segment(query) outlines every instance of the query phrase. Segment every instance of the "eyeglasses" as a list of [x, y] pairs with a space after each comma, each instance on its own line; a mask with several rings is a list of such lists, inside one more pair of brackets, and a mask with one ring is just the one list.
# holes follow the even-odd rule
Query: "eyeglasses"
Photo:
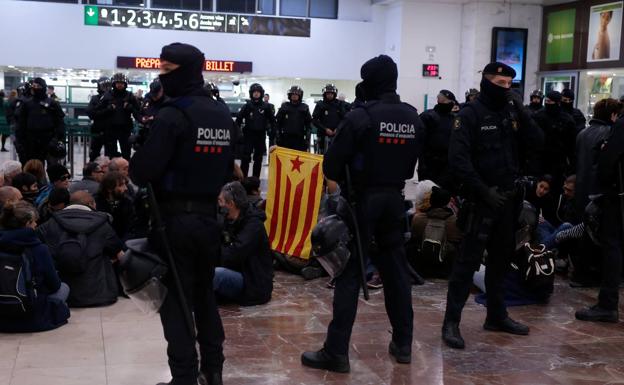
[[60, 181], [66, 181], [70, 179], [71, 179], [71, 175], [64, 175], [60, 177]]

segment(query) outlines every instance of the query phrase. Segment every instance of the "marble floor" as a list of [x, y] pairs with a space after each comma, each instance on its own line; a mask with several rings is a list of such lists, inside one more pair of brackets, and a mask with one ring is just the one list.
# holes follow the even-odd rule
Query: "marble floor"
[[[370, 302], [360, 300], [358, 317], [354, 328], [350, 357], [352, 370], [350, 374], [338, 374], [301, 367], [300, 356], [301, 351], [320, 347], [331, 315], [332, 292], [325, 287], [325, 278], [306, 282], [299, 277], [278, 272], [275, 279], [274, 300], [267, 305], [252, 307], [226, 306], [221, 311], [226, 333], [224, 379], [226, 385], [315, 385], [353, 385], [517, 384], [538, 385], [542, 384], [589, 385], [624, 383], [624, 324], [594, 324], [573, 320], [573, 310], [595, 301], [596, 289], [571, 289], [563, 279], [558, 281], [551, 305], [518, 307], [510, 309], [512, 317], [531, 325], [531, 336], [523, 337], [482, 331], [485, 310], [471, 298], [464, 313], [462, 328], [468, 347], [463, 351], [450, 350], [441, 344], [440, 333], [446, 290], [445, 281], [435, 281], [413, 288], [414, 334], [413, 359], [411, 365], [397, 365], [387, 354], [390, 326], [385, 315], [382, 291], [372, 292]], [[116, 305], [104, 308], [74, 310], [69, 324], [57, 330], [38, 334], [9, 335], [0, 333], [0, 385], [150, 385], [170, 379], [159, 318], [145, 316], [128, 300], [121, 299]]]

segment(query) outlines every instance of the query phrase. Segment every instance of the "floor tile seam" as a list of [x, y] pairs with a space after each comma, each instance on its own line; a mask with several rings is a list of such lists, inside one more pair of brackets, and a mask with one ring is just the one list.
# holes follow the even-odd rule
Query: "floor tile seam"
[[107, 368], [107, 364], [106, 343], [104, 335], [104, 330], [102, 318], [102, 313], [101, 311], [99, 312], [100, 318], [100, 328], [102, 341], [102, 345], [104, 362], [104, 368], [105, 384], [109, 385], [108, 373]]

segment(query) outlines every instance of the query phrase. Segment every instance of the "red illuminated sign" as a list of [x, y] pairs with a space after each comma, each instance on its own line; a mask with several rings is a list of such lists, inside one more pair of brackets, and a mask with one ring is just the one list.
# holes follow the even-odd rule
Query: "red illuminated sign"
[[437, 64], [423, 64], [423, 68], [422, 73], [423, 77], [438, 77], [440, 76], [439, 69], [439, 65]]
[[[252, 72], [253, 64], [252, 62], [229, 61], [225, 60], [205, 60], [204, 71], [209, 72], [228, 72], [239, 73]], [[160, 59], [156, 58], [142, 57], [117, 57], [117, 68], [141, 69], [152, 70], [158, 70], [160, 67]]]

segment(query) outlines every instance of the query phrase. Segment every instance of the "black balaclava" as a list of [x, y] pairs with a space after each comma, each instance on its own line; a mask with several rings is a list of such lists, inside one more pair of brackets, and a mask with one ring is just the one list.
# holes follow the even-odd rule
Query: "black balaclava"
[[180, 97], [194, 91], [203, 89], [204, 82], [202, 71], [204, 67], [205, 59], [204, 54], [198, 49], [191, 45], [180, 43], [173, 43], [163, 47], [159, 58], [181, 66], [177, 69], [166, 74], [161, 74], [159, 78], [165, 94], [170, 97]]
[[47, 94], [46, 95], [47, 85], [45, 81], [45, 80], [39, 77], [38, 77], [33, 80], [33, 84], [34, 82], [42, 87], [37, 89], [32, 88], [33, 97], [38, 100], [42, 100], [46, 98]]
[[480, 94], [487, 98], [487, 102], [492, 105], [492, 107], [499, 109], [504, 107], [508, 102], [507, 95], [510, 89], [496, 85], [483, 76], [480, 85]]
[[379, 96], [385, 93], [395, 93], [397, 88], [398, 69], [396, 64], [393, 59], [386, 55], [381, 55], [367, 61], [361, 68], [362, 85], [366, 100], [374, 100], [379, 98]]
[[560, 93], [556, 91], [550, 91], [546, 94], [546, 98], [555, 103], [551, 104], [545, 103], [544, 107], [547, 113], [551, 115], [557, 115], [559, 114], [561, 110], [561, 106], [560, 105], [562, 97], [561, 93]]
[[125, 96], [127, 88], [128, 87], [124, 87], [122, 90], [119, 90], [116, 86], [116, 85], [118, 82], [114, 83], [113, 84], [113, 89], [112, 87], [113, 93], [114, 95], [119, 97], [124, 96]]
[[533, 108], [538, 109], [542, 107], [542, 102], [537, 102], [531, 101], [530, 103], [530, 107]]
[[434, 106], [434, 110], [440, 114], [450, 114], [454, 106], [454, 103], [450, 102], [452, 103], [438, 103]]
[[568, 102], [564, 102], [562, 99], [561, 104], [561, 109], [566, 112], [571, 113], [574, 109], [573, 105], [575, 97], [574, 93], [572, 90], [568, 89], [564, 89], [561, 93], [562, 97], [565, 97], [570, 99], [572, 101]]

